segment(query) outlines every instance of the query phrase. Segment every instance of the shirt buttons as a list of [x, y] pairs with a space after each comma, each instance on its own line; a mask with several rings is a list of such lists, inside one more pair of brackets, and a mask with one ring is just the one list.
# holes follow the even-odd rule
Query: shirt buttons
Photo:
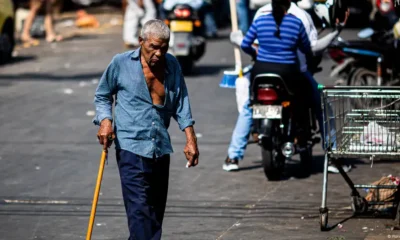
[[155, 122], [152, 122], [152, 125], [155, 125]]
[[152, 141], [156, 140], [154, 139], [156, 138], [152, 138]]

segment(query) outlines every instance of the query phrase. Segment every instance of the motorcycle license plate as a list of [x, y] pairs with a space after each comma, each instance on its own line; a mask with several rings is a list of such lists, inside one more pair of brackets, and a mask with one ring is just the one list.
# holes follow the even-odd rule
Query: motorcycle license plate
[[170, 26], [170, 30], [174, 32], [192, 32], [193, 30], [193, 25], [192, 21], [171, 21]]
[[253, 106], [253, 119], [281, 119], [282, 117], [282, 106], [276, 105], [262, 105], [260, 106]]

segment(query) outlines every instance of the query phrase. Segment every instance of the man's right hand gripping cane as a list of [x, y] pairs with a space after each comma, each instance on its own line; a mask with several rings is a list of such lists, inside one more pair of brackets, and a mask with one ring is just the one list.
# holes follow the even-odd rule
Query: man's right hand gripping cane
[[107, 119], [103, 119], [101, 123], [97, 135], [99, 142], [103, 147], [103, 150], [107, 150], [112, 144], [112, 143], [115, 138], [115, 134], [114, 134], [111, 120]]

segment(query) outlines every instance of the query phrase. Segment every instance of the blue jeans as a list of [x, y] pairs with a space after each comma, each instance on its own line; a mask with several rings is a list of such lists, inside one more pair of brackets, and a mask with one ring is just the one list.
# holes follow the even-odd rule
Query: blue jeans
[[[238, 117], [233, 133], [230, 145], [228, 149], [228, 155], [230, 159], [235, 159], [242, 160], [244, 156], [245, 151], [253, 122], [252, 117], [252, 110], [249, 106], [251, 100], [247, 100], [241, 112]], [[312, 88], [313, 96], [312, 96], [318, 122], [321, 129], [321, 136], [324, 141], [324, 132], [322, 127], [323, 125], [323, 119], [321, 107], [321, 98], [320, 93], [318, 89], [318, 84], [310, 72], [305, 72], [305, 77], [311, 82]], [[328, 110], [330, 114], [328, 115], [332, 117], [332, 110], [329, 106]], [[329, 122], [333, 125], [330, 126], [334, 126], [334, 121]], [[325, 145], [323, 140], [323, 147]]]
[[236, 7], [237, 5], [237, 12], [239, 23], [239, 29], [244, 33], [242, 34], [246, 34], [248, 30], [250, 25], [250, 21], [249, 6], [248, 0], [237, 0], [236, 3], [237, 1]]
[[161, 239], [162, 227], [167, 198], [170, 160], [169, 155], [165, 155], [159, 158], [145, 158], [125, 150], [117, 150], [117, 162], [120, 174], [123, 198], [127, 216], [130, 235], [129, 240], [145, 240], [152, 239], [157, 240]]

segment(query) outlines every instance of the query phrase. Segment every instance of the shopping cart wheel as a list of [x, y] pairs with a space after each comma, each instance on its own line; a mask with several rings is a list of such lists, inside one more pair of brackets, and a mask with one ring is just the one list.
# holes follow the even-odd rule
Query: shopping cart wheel
[[353, 211], [354, 214], [361, 214], [367, 212], [368, 208], [368, 203], [365, 198], [358, 196], [352, 196], [352, 202], [351, 207]]
[[328, 222], [328, 212], [323, 212], [325, 213], [320, 213], [320, 225], [321, 231], [325, 231], [329, 228], [327, 228]]

